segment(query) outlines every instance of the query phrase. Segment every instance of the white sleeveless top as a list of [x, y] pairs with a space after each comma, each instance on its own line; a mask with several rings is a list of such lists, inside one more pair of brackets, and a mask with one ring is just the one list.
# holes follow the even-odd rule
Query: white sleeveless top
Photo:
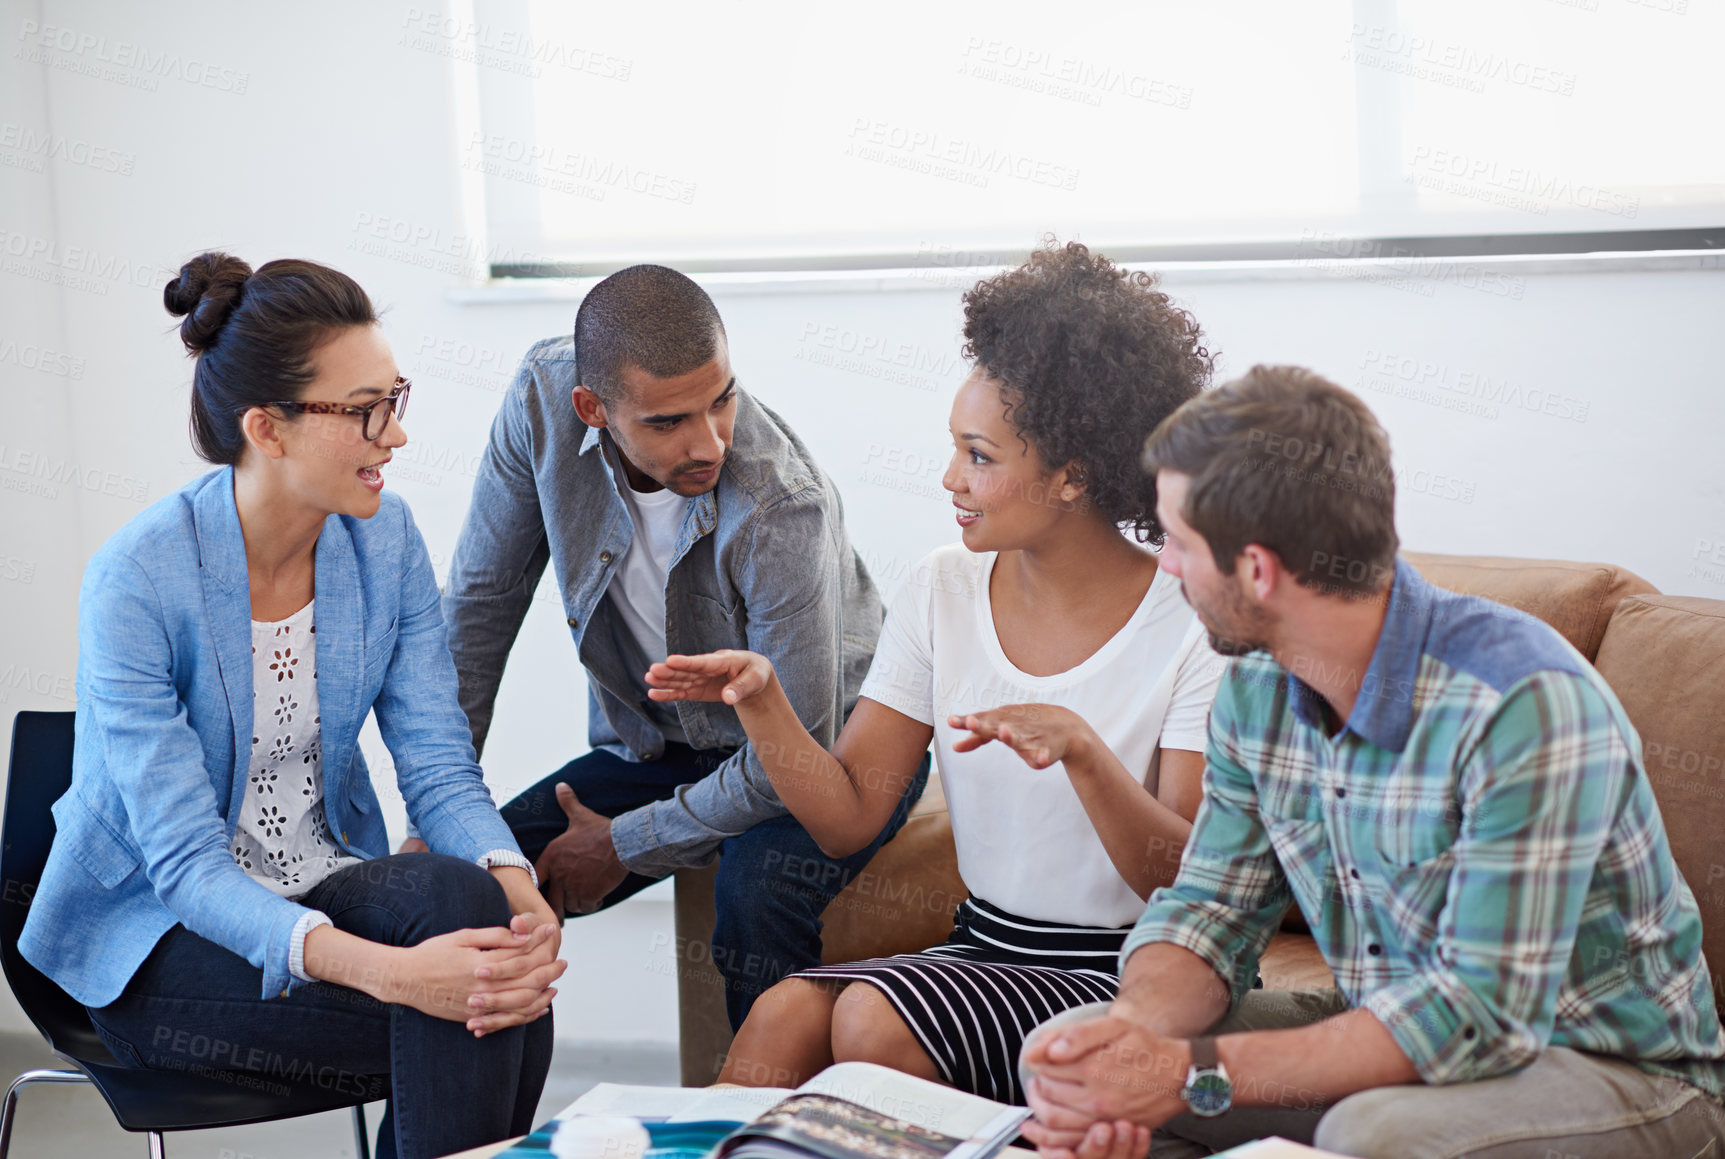
[[1074, 925], [1117, 928], [1137, 921], [1146, 906], [1114, 866], [1061, 765], [1034, 771], [1012, 750], [997, 742], [968, 753], [955, 753], [947, 716], [1021, 703], [1044, 703], [1068, 708], [1084, 718], [1128, 769], [1141, 774], [1148, 791], [1156, 792], [1158, 748], [1205, 751], [1209, 710], [1224, 666], [1172, 575], [1159, 569], [1147, 594], [1126, 625], [1077, 667], [1051, 677], [1023, 674], [1005, 655], [997, 637], [988, 590], [995, 553], [977, 554], [957, 544], [936, 549], [911, 571], [894, 600], [860, 694], [934, 727], [936, 756], [954, 833], [960, 873], [973, 895], [1021, 917]]

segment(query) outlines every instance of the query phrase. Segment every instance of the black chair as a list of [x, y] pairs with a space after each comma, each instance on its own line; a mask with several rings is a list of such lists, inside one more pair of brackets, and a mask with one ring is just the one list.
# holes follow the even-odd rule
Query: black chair
[[210, 1068], [197, 1073], [126, 1068], [115, 1059], [98, 1036], [84, 1007], [22, 957], [17, 946], [31, 900], [43, 871], [56, 829], [50, 808], [72, 783], [73, 712], [21, 711], [15, 716], [0, 842], [0, 966], [19, 1004], [55, 1053], [76, 1070], [28, 1070], [11, 1082], [0, 1108], [0, 1159], [9, 1151], [18, 1095], [23, 1087], [39, 1083], [91, 1083], [104, 1098], [122, 1129], [147, 1133], [151, 1159], [163, 1157], [163, 1132], [238, 1126], [352, 1107], [358, 1159], [369, 1159], [370, 1153], [362, 1098], [307, 1085]]

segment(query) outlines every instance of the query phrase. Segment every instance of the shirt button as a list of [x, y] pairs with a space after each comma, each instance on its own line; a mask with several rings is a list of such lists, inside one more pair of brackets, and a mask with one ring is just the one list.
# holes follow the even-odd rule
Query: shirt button
[[1342, 799], [1346, 797], [1346, 790], [1343, 788], [1335, 788], [1334, 793], [1337, 799]]
[[1367, 946], [1367, 950], [1369, 954], [1376, 956], [1380, 954], [1382, 949], [1380, 945], [1376, 943], [1372, 943]]
[[1468, 1040], [1473, 1040], [1477, 1034], [1475, 1027], [1469, 1026], [1463, 1030], [1463, 1037]]
[[567, 622], [568, 626], [572, 628], [579, 628], [579, 622], [577, 618], [573, 617], [568, 617]]
[[1350, 874], [1353, 879], [1358, 880], [1360, 877], [1359, 871], [1355, 868], [1350, 868]]
[[601, 563], [607, 564], [612, 561], [613, 556], [611, 552], [607, 551], [601, 551], [599, 558]]

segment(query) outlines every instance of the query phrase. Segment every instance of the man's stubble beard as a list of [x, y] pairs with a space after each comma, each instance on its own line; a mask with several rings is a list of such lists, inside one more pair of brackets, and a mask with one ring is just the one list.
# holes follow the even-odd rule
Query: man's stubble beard
[[1211, 626], [1208, 621], [1214, 617], [1206, 614], [1210, 610], [1201, 607], [1192, 600], [1183, 580], [1182, 592], [1206, 628], [1209, 645], [1218, 655], [1229, 657], [1243, 656], [1255, 651], [1268, 650], [1268, 642], [1263, 638], [1268, 619], [1261, 609], [1251, 607], [1230, 588], [1223, 587], [1221, 601], [1229, 614], [1223, 618], [1230, 622], [1220, 629]]

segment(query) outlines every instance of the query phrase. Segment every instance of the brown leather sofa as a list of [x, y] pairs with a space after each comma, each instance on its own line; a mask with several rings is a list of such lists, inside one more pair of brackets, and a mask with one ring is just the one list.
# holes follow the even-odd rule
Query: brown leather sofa
[[[1618, 695], [1636, 728], [1677, 861], [1702, 909], [1705, 953], [1718, 979], [1725, 968], [1725, 857], [1716, 852], [1725, 822], [1725, 600], [1661, 595], [1640, 577], [1610, 564], [1409, 553], [1406, 558], [1438, 586], [1485, 597], [1526, 611], [1548, 622], [1597, 667]], [[828, 964], [920, 949], [944, 940], [966, 891], [960, 878], [944, 799], [935, 776], [913, 817], [824, 912], [824, 957]], [[705, 952], [713, 923], [712, 869], [679, 872], [675, 905], [678, 963], [682, 1081], [702, 1086], [716, 1077], [731, 1037], [723, 1012], [722, 981]], [[1289, 989], [1334, 985], [1331, 975], [1295, 913], [1264, 955], [1261, 968], [1266, 987]]]

